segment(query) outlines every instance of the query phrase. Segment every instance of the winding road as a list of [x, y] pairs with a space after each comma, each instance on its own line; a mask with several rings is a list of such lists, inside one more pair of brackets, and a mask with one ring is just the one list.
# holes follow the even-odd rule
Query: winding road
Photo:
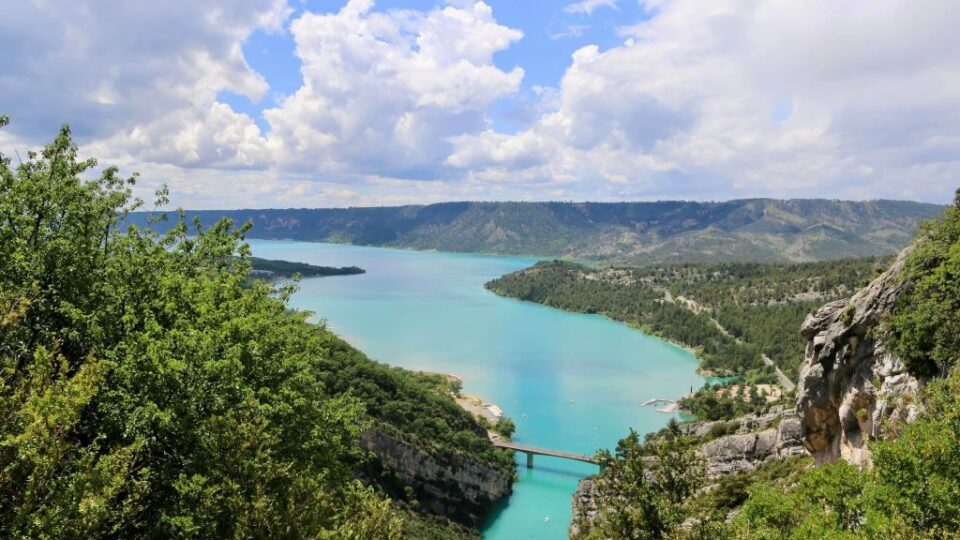
[[[695, 301], [691, 299], [680, 296], [674, 297], [669, 290], [661, 287], [656, 289], [664, 293], [664, 300], [670, 303], [680, 305], [693, 312], [699, 315], [707, 311]], [[761, 358], [765, 365], [769, 366], [774, 368], [776, 375], [781, 386], [789, 392], [791, 392], [796, 388], [796, 384], [778, 367], [774, 361], [765, 354], [762, 354]], [[732, 334], [715, 319], [711, 316], [707, 315], [719, 331], [741, 343], [743, 341]]]

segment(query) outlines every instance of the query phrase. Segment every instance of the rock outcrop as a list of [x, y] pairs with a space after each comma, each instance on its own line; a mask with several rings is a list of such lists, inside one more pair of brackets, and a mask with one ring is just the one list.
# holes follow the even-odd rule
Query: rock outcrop
[[596, 518], [598, 513], [598, 492], [595, 480], [588, 478], [580, 481], [574, 494], [572, 501], [572, 517], [569, 529], [569, 538], [575, 538], [581, 533], [581, 526], [590, 526]]
[[808, 453], [802, 446], [800, 421], [792, 411], [786, 411], [769, 420], [768, 427], [759, 431], [750, 431], [750, 417], [742, 424], [737, 433], [717, 438], [702, 445], [699, 451], [706, 461], [707, 477], [714, 478], [736, 473], [752, 471], [767, 461], [805, 455]]
[[798, 391], [798, 403], [803, 443], [818, 463], [828, 463], [842, 459], [862, 467], [870, 466], [871, 460], [867, 442], [880, 436], [882, 431], [891, 424], [911, 421], [918, 413], [916, 395], [924, 382], [912, 376], [897, 356], [889, 350], [884, 340], [881, 325], [886, 316], [891, 313], [899, 298], [910, 285], [901, 279], [908, 250], [904, 250], [891, 268], [850, 299], [826, 304], [815, 313], [808, 316], [802, 327], [802, 335], [808, 340], [804, 361], [801, 367]]
[[[796, 413], [792, 408], [788, 409], [783, 406], [776, 406], [762, 414], [744, 416], [728, 421], [710, 421], [683, 423], [678, 426], [685, 434], [705, 440], [698, 450], [705, 462], [708, 484], [726, 475], [752, 471], [768, 461], [808, 455], [801, 441], [801, 425]], [[572, 518], [569, 536], [574, 537], [579, 533], [581, 526], [588, 526], [595, 520], [598, 513], [598, 491], [596, 482], [592, 477], [580, 481], [572, 500]], [[644, 457], [648, 470], [654, 466], [653, 457]], [[716, 437], [717, 430], [730, 434]]]
[[422, 507], [434, 513], [446, 516], [465, 523], [477, 524], [492, 504], [512, 493], [513, 471], [504, 471], [487, 464], [460, 454], [455, 454], [442, 460], [375, 427], [363, 433], [361, 437], [361, 447], [376, 456], [384, 474], [392, 475], [402, 487], [412, 489], [416, 499]]

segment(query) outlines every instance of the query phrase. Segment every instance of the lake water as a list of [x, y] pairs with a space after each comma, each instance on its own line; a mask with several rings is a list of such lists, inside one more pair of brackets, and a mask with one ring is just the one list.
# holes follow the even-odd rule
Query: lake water
[[[662, 428], [671, 416], [639, 405], [651, 397], [675, 398], [704, 383], [695, 373], [696, 359], [687, 351], [600, 316], [574, 314], [496, 296], [482, 288], [485, 281], [535, 263], [528, 258], [425, 252], [299, 242], [251, 240], [255, 256], [331, 266], [357, 265], [367, 270], [365, 275], [304, 279], [291, 304], [296, 308], [313, 311], [340, 335], [374, 359], [405, 368], [453, 373], [464, 379], [464, 391], [499, 405], [516, 422], [515, 442], [590, 455], [599, 447], [612, 448], [631, 426], [642, 433]], [[495, 540], [565, 539], [569, 525], [571, 497], [579, 479], [597, 471], [594, 465], [538, 456], [533, 470], [518, 466], [519, 479], [512, 495], [484, 528], [484, 538]]]

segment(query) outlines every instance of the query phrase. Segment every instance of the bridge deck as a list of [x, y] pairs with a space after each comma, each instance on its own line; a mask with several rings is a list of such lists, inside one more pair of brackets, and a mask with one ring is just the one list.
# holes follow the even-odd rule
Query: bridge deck
[[596, 464], [597, 462], [592, 456], [548, 449], [534, 447], [516, 443], [503, 441], [495, 441], [494, 444], [496, 447], [503, 448], [535, 455], [541, 455], [579, 461]]

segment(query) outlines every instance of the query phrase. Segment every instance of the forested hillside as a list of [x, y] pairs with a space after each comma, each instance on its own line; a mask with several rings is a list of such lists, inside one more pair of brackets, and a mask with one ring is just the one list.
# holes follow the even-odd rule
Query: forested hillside
[[[409, 490], [405, 500], [390, 501], [384, 494], [398, 491], [371, 454], [361, 451], [360, 436], [373, 428], [414, 446], [440, 464], [469, 461], [512, 476], [513, 458], [490, 444], [484, 429], [455, 403], [437, 379], [378, 364], [285, 304], [293, 289], [250, 280], [249, 248], [242, 242], [247, 229], [225, 220], [201, 230], [176, 220], [163, 235], [139, 227], [119, 228], [122, 216], [140, 205], [130, 196], [133, 181], [109, 166], [92, 180], [94, 160], [80, 161], [66, 127], [51, 145], [15, 166], [0, 154], [0, 509], [0, 538], [442, 538], [477, 537], [477, 531], [420, 513], [419, 491]], [[464, 516], [476, 509], [464, 503]]]
[[[633, 203], [567, 203], [459, 202], [417, 206], [333, 209], [294, 209], [195, 211], [189, 213], [209, 225], [225, 215], [237, 223], [252, 222], [251, 238], [317, 241], [449, 251], [515, 254], [615, 261], [634, 264], [694, 261], [809, 261], [892, 254], [904, 247], [914, 234], [919, 221], [938, 215], [942, 206], [900, 201], [771, 200], [754, 199], [712, 203], [670, 201]], [[133, 222], [144, 223], [149, 214], [136, 214], [130, 217]]]
[[[838, 456], [837, 463], [814, 466], [809, 458], [769, 459], [752, 471], [719, 476], [706, 474], [704, 439], [675, 424], [643, 442], [632, 432], [619, 443], [616, 453], [601, 451], [598, 456], [608, 464], [595, 480], [590, 516], [582, 515], [575, 529], [575, 540], [643, 538], [648, 539], [923, 539], [938, 540], [958, 538], [960, 523], [960, 317], [960, 192], [944, 220], [928, 225], [898, 273], [889, 273], [853, 298], [864, 308], [890, 310], [857, 318], [840, 304], [826, 305], [820, 313], [832, 315], [821, 323], [852, 334], [856, 330], [856, 338], [838, 334], [834, 343], [824, 334], [810, 335], [809, 367], [816, 370], [822, 361], [831, 364], [812, 378], [841, 379], [860, 373], [873, 374], [875, 381], [854, 377], [848, 381], [850, 396], [861, 401], [853, 418], [841, 417], [862, 444], [869, 445], [869, 456]], [[903, 381], [909, 374], [926, 382], [896, 396], [878, 397], [889, 382]], [[872, 423], [870, 410], [879, 410], [883, 425], [862, 433], [856, 426]], [[803, 417], [801, 422], [830, 423], [830, 417]], [[745, 433], [729, 440], [759, 441], [761, 437]], [[729, 451], [749, 456], [754, 449], [730, 446]], [[867, 344], [864, 349], [850, 350], [851, 340]], [[897, 415], [897, 409], [916, 410], [915, 415]], [[817, 432], [804, 429], [804, 437], [817, 437]], [[846, 463], [848, 459], [863, 464], [864, 469]], [[890, 370], [892, 364], [905, 371]]]
[[762, 354], [768, 355], [790, 378], [795, 379], [803, 352], [803, 342], [797, 330], [807, 314], [824, 303], [848, 296], [887, 264], [886, 260], [870, 258], [812, 263], [781, 264], [735, 263], [664, 265], [596, 269], [569, 262], [544, 262], [489, 282], [486, 287], [499, 294], [578, 312], [599, 313], [636, 326], [647, 332], [696, 349], [705, 370], [718, 374], [763, 372]]

